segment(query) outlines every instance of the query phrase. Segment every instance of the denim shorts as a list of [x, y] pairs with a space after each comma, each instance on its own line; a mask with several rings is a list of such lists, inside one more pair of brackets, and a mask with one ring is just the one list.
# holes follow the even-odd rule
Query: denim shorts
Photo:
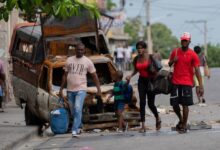
[[188, 106], [193, 105], [193, 101], [192, 86], [180, 85], [173, 85], [172, 88], [170, 96], [170, 102], [171, 106], [175, 106], [180, 104], [184, 106]]
[[125, 106], [125, 102], [123, 101], [115, 101], [114, 106], [115, 110], [118, 110], [123, 111]]

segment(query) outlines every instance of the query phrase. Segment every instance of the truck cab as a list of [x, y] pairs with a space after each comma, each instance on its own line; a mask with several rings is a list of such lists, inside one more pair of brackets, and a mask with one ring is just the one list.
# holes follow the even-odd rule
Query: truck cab
[[[107, 103], [107, 96], [113, 87], [112, 79], [117, 70], [109, 53], [108, 43], [104, 34], [101, 29], [95, 30], [90, 30], [91, 26], [87, 23], [88, 28], [84, 29], [86, 26], [81, 25], [73, 28], [69, 28], [61, 25], [56, 26], [56, 23], [46, 20], [43, 29], [40, 25], [33, 23], [27, 23], [19, 24], [15, 27], [12, 38], [10, 48], [10, 52], [13, 66], [12, 81], [16, 103], [18, 105], [22, 107], [22, 104], [25, 103], [25, 120], [27, 125], [32, 125], [42, 123], [49, 122], [49, 113], [55, 108], [59, 107], [58, 101], [59, 97], [59, 91], [64, 70], [63, 69], [67, 57], [71, 56], [75, 54], [75, 46], [78, 41], [81, 41], [86, 47], [86, 55], [94, 64], [100, 81], [102, 94], [101, 102], [96, 97], [96, 88], [89, 75], [87, 77], [88, 85], [87, 94], [83, 109], [83, 117], [84, 129], [103, 128], [117, 126], [116, 116], [114, 114], [113, 104], [114, 102], [112, 98], [110, 103]], [[138, 109], [136, 106], [136, 97], [133, 95], [133, 99], [129, 106], [130, 106], [127, 110], [127, 119], [131, 121], [131, 124], [135, 125], [139, 125], [139, 114]]]

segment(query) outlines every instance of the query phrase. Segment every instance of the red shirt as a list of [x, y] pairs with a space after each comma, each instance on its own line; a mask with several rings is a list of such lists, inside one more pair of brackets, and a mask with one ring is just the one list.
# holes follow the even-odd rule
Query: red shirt
[[193, 72], [194, 67], [199, 67], [200, 63], [199, 59], [196, 53], [191, 49], [190, 48], [186, 51], [184, 51], [180, 48], [176, 49], [174, 49], [171, 54], [169, 59], [172, 60], [177, 54], [178, 59], [177, 62], [174, 63], [174, 70], [172, 79], [172, 83], [179, 85], [186, 85], [193, 86], [193, 80], [194, 70]]
[[149, 61], [139, 62], [137, 60], [136, 67], [136, 68], [139, 73], [141, 77], [145, 77], [145, 78], [149, 77], [149, 73], [148, 73], [147, 69], [150, 63]]

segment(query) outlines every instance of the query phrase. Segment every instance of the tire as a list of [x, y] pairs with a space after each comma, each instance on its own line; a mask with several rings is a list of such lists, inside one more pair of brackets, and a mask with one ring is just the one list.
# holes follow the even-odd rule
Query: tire
[[25, 113], [24, 111], [25, 115], [24, 113], [25, 117], [25, 120], [26, 126], [33, 125], [39, 125], [41, 122], [39, 118], [31, 112], [27, 104], [26, 103], [25, 109]]

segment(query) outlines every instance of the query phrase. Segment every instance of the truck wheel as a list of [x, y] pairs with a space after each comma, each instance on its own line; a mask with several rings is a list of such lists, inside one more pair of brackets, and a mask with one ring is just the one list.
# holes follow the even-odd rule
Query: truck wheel
[[40, 121], [37, 116], [32, 113], [29, 109], [28, 105], [26, 103], [25, 110], [25, 122], [27, 126], [32, 125], [39, 125], [40, 123]]

